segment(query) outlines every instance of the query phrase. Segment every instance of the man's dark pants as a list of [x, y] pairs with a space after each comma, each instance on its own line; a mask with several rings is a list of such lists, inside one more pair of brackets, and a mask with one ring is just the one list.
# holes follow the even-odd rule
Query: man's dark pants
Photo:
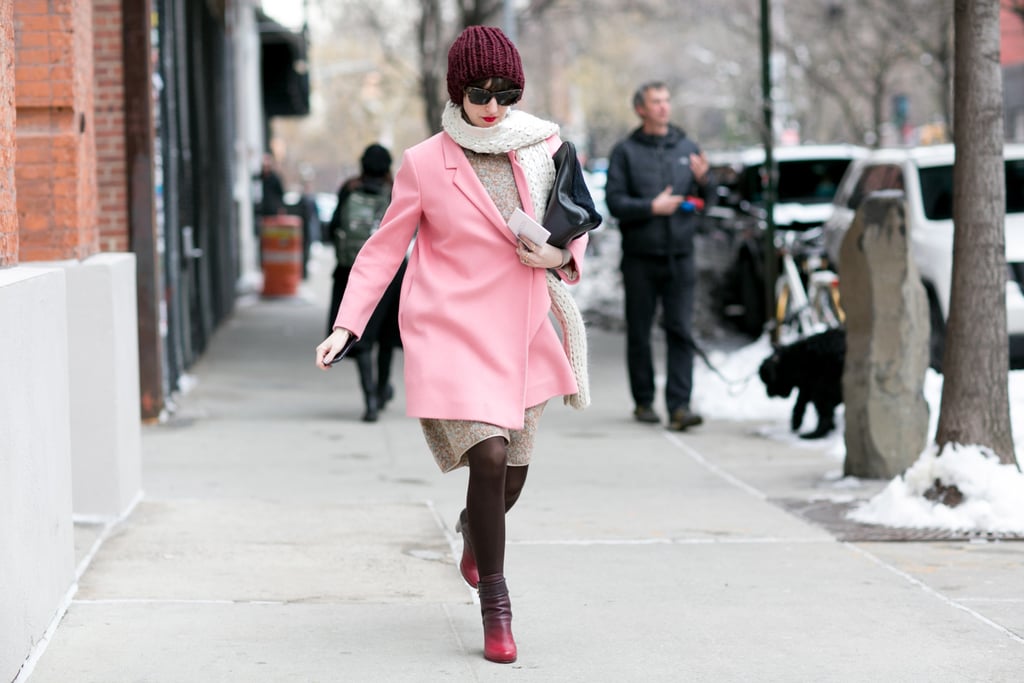
[[659, 299], [662, 305], [663, 321], [668, 351], [667, 360], [666, 403], [669, 413], [681, 407], [688, 407], [691, 398], [694, 355], [692, 340], [692, 327], [696, 274], [693, 254], [677, 256], [624, 255], [621, 264], [625, 296], [625, 314], [627, 329], [627, 361], [632, 395], [636, 405], [653, 405], [655, 396], [654, 370], [651, 342], [651, 335]]

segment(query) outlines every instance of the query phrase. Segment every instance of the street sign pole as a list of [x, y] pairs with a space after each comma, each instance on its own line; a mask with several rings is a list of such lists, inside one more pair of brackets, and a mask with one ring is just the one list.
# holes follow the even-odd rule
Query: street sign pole
[[773, 154], [773, 140], [774, 136], [771, 61], [771, 37], [770, 0], [761, 0], [761, 57], [762, 61], [763, 141], [765, 156], [764, 166], [765, 172], [764, 203], [766, 213], [764, 239], [764, 268], [766, 319], [773, 320], [775, 307], [775, 286], [777, 266], [777, 259], [774, 246], [774, 209], [777, 177]]

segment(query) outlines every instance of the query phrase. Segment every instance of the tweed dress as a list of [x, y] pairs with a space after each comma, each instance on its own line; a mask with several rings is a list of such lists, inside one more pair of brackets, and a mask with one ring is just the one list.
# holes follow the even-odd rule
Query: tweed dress
[[[523, 430], [512, 430], [488, 423], [465, 420], [425, 419], [420, 420], [425, 439], [439, 468], [445, 473], [468, 464], [466, 454], [471, 447], [484, 440], [497, 436], [503, 437], [508, 445], [508, 466], [524, 466], [530, 464], [537, 427], [546, 403], [526, 408]], [[503, 217], [508, 220], [516, 208], [522, 208], [508, 155], [504, 154], [480, 154], [464, 148], [466, 156], [479, 179]]]

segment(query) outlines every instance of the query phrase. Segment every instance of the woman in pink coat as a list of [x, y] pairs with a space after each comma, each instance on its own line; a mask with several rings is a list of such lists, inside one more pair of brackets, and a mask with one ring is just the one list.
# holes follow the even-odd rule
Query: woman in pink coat
[[322, 369], [360, 333], [416, 237], [401, 292], [399, 322], [404, 347], [407, 412], [420, 420], [430, 450], [443, 472], [469, 466], [466, 506], [456, 526], [465, 540], [459, 569], [467, 582], [478, 589], [484, 626], [485, 658], [504, 663], [515, 661], [517, 653], [511, 630], [510, 602], [504, 578], [505, 514], [518, 499], [526, 478], [537, 425], [549, 398], [585, 395], [585, 370], [572, 365], [548, 314], [553, 302], [548, 288], [563, 285], [546, 274], [552, 268], [564, 282], [577, 282], [587, 237], [576, 239], [566, 250], [518, 238], [507, 222], [517, 207], [535, 218], [544, 211], [554, 178], [553, 151], [559, 146], [558, 125], [509, 108], [521, 98], [525, 80], [518, 51], [497, 27], [470, 26], [455, 40], [448, 53], [448, 95], [442, 132], [407, 150], [395, 179], [391, 204], [379, 228], [358, 254], [331, 335], [316, 348], [316, 363]]

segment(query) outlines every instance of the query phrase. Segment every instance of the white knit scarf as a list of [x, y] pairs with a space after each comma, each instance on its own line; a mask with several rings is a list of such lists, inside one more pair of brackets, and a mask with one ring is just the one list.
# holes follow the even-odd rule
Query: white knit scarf
[[464, 119], [460, 108], [448, 101], [442, 116], [442, 127], [457, 144], [478, 153], [489, 154], [507, 153], [514, 150], [518, 160], [524, 171], [535, 213], [541, 213], [546, 204], [555, 176], [554, 165], [545, 141], [560, 130], [558, 125], [518, 110], [510, 110], [502, 121], [491, 127], [486, 128], [474, 126]]
[[[526, 177], [529, 193], [536, 214], [542, 213], [547, 204], [555, 176], [554, 163], [545, 141], [559, 131], [559, 125], [517, 110], [510, 110], [504, 119], [494, 126], [486, 128], [473, 126], [463, 118], [461, 108], [448, 101], [442, 116], [442, 128], [458, 145], [478, 153], [496, 154], [514, 151]], [[580, 312], [573, 299], [560, 279], [550, 269], [546, 276], [552, 312], [563, 330], [563, 346], [573, 371], [578, 390], [576, 394], [563, 397], [566, 404], [581, 410], [590, 404], [586, 331]]]

